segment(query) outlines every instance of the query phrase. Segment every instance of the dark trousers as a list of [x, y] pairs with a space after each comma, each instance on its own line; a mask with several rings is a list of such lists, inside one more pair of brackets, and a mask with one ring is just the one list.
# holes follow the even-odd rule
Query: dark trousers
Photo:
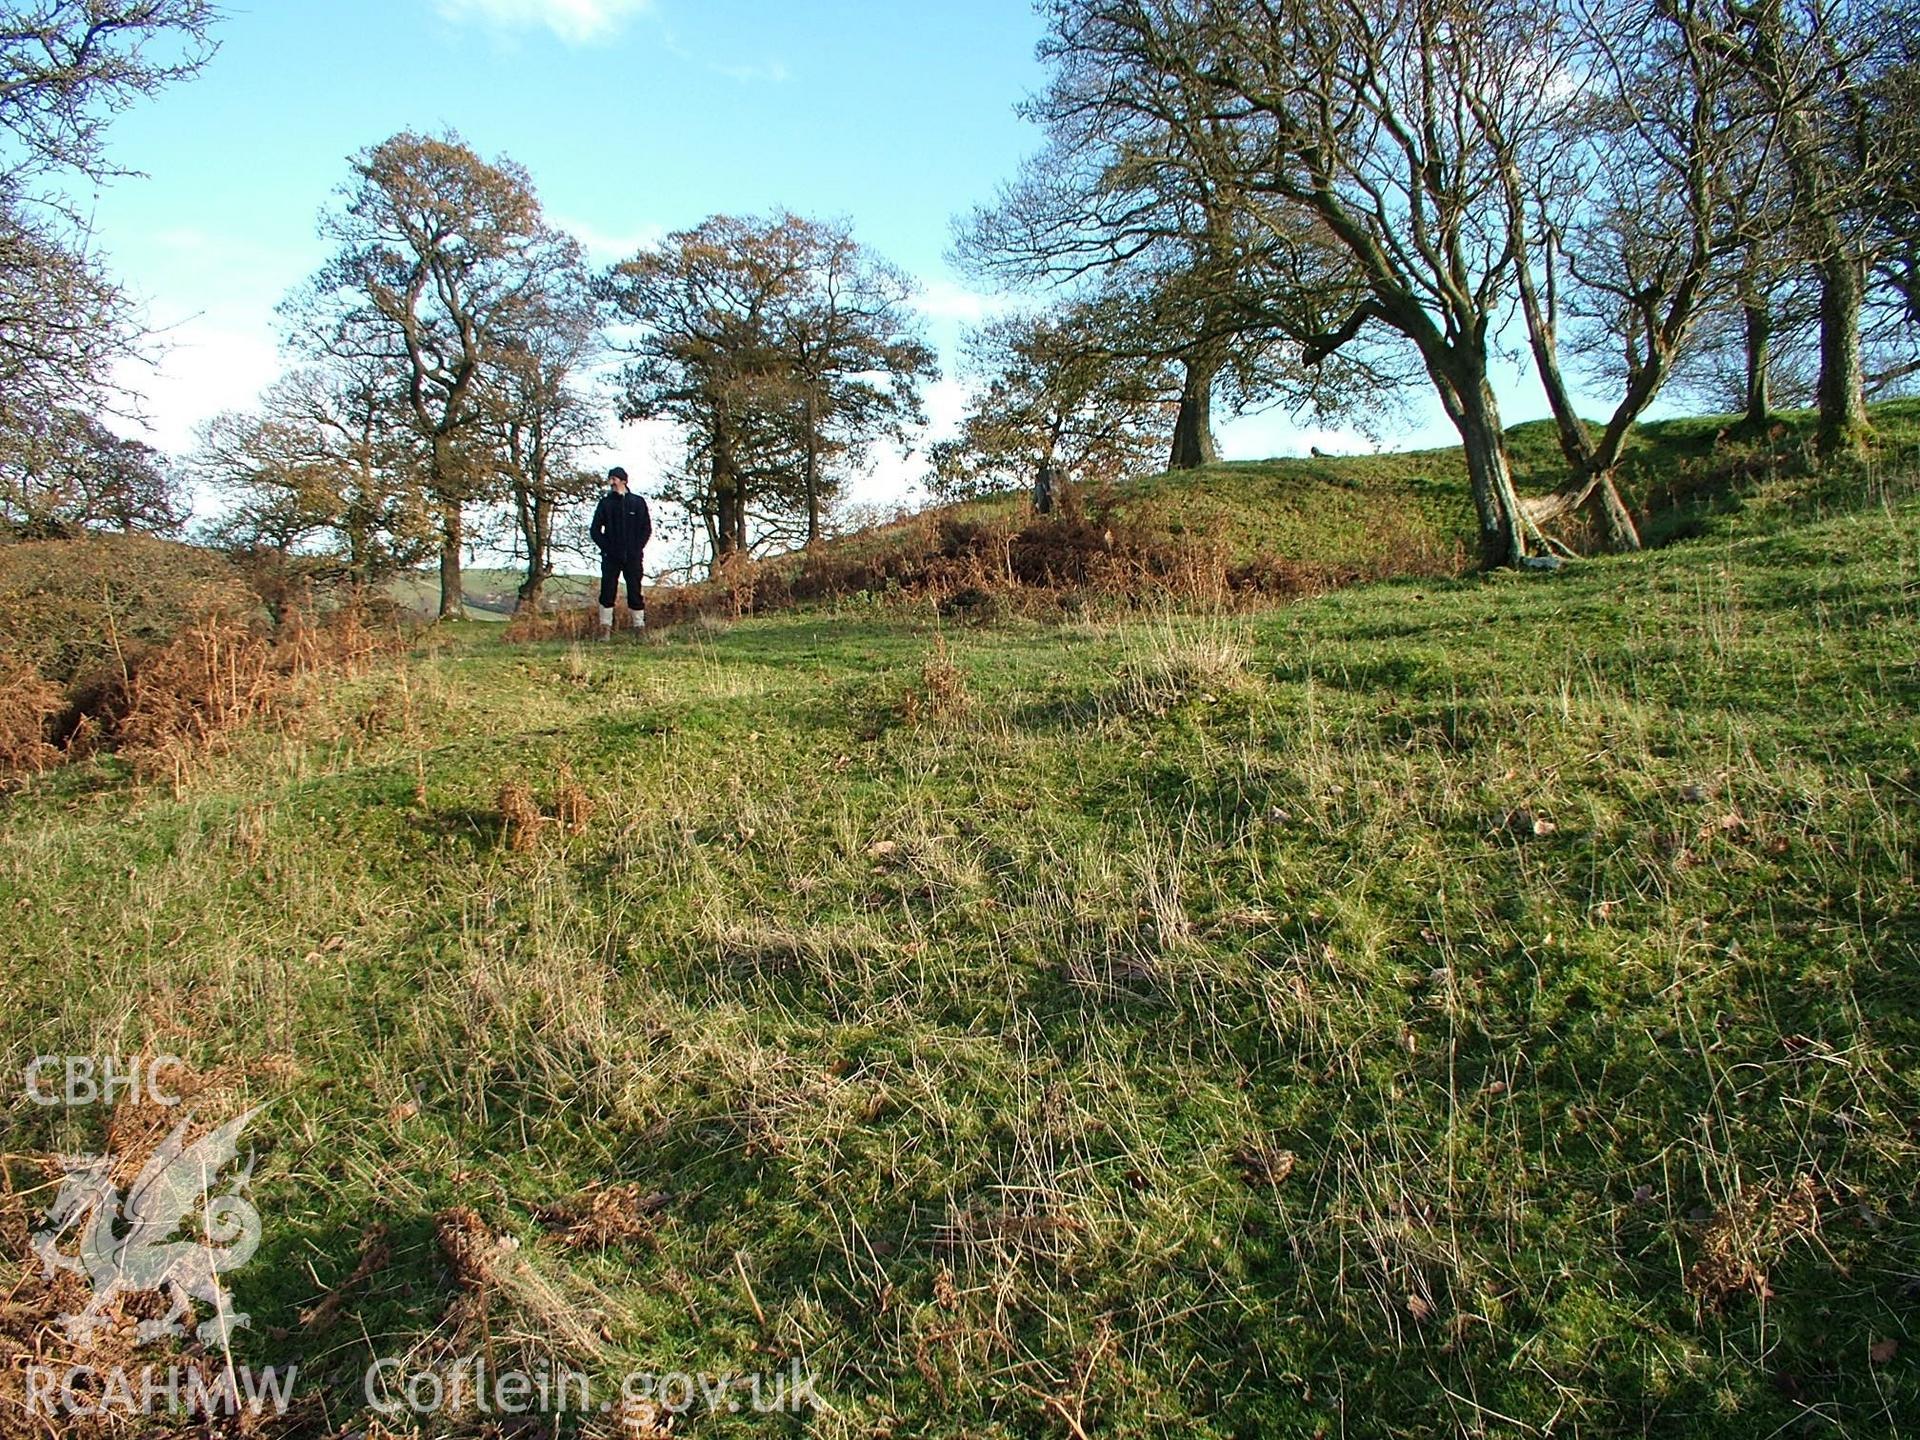
[[641, 576], [642, 558], [640, 554], [626, 556], [604, 551], [602, 558], [599, 603], [603, 608], [615, 605], [620, 577], [625, 574], [629, 609], [639, 611], [645, 608]]

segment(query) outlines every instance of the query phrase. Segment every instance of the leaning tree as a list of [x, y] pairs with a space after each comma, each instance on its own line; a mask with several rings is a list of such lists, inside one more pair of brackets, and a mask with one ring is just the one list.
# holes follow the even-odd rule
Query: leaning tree
[[[1358, 346], [1392, 340], [1412, 347], [1461, 437], [1479, 526], [1479, 556], [1489, 566], [1513, 563], [1544, 543], [1516, 495], [1490, 370], [1498, 331], [1508, 305], [1514, 261], [1496, 150], [1485, 142], [1484, 118], [1496, 114], [1512, 135], [1552, 123], [1556, 55], [1541, 41], [1533, 0], [1470, 7], [1430, 0], [1054, 0], [1049, 9], [1054, 40], [1111, 73], [1116, 103], [1143, 107], [1178, 134], [1182, 152], [1226, 194], [1247, 198], [1243, 213], [1278, 230], [1310, 216], [1359, 280], [1355, 302], [1304, 345], [1303, 360], [1312, 365]], [[1302, 333], [1325, 308], [1325, 296], [1291, 296], [1310, 308], [1291, 328]]]

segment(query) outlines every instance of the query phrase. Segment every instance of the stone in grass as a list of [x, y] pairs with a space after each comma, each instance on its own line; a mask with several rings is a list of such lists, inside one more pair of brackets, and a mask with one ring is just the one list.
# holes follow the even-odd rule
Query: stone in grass
[[1268, 1146], [1249, 1145], [1236, 1152], [1234, 1159], [1244, 1183], [1253, 1188], [1276, 1188], [1285, 1182], [1295, 1168], [1297, 1158], [1292, 1151]]
[[1557, 830], [1557, 824], [1524, 807], [1508, 812], [1503, 825], [1510, 833], [1526, 838], [1538, 838], [1553, 835]]

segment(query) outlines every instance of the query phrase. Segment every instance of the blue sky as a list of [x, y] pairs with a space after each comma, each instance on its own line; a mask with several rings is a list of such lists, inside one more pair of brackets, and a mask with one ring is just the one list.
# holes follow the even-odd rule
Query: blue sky
[[[785, 0], [259, 0], [233, 4], [217, 32], [222, 48], [203, 75], [123, 114], [110, 131], [114, 161], [146, 173], [104, 188], [94, 206], [97, 239], [115, 269], [146, 301], [168, 344], [157, 372], [128, 375], [147, 398], [151, 440], [171, 451], [188, 447], [195, 424], [221, 409], [247, 405], [280, 368], [273, 305], [324, 258], [314, 220], [347, 173], [346, 156], [401, 129], [455, 129], [486, 156], [507, 154], [529, 168], [550, 217], [580, 237], [600, 263], [715, 213], [794, 212], [849, 219], [858, 238], [920, 277], [928, 326], [952, 377], [959, 329], [992, 305], [944, 265], [952, 217], [991, 195], [1038, 139], [1014, 108], [1043, 78], [1032, 52], [1041, 27], [1026, 0]], [[1272, 415], [1225, 424], [1222, 448], [1238, 459], [1353, 441]], [[642, 480], [659, 451], [659, 438], [626, 432], [612, 446]], [[895, 499], [920, 467], [913, 461], [887, 463], [860, 498]], [[1403, 439], [1445, 444], [1450, 433], [1423, 401]], [[960, 387], [949, 377], [929, 399], [937, 426], [950, 425], [960, 409]]]

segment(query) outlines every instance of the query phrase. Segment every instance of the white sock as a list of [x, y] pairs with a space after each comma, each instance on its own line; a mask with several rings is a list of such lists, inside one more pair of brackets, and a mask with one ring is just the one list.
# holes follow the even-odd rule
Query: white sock
[[642, 629], [646, 628], [646, 620], [644, 608], [632, 611], [632, 627], [635, 629]]
[[600, 629], [610, 629], [613, 621], [614, 609], [610, 606], [600, 606], [599, 613]]

